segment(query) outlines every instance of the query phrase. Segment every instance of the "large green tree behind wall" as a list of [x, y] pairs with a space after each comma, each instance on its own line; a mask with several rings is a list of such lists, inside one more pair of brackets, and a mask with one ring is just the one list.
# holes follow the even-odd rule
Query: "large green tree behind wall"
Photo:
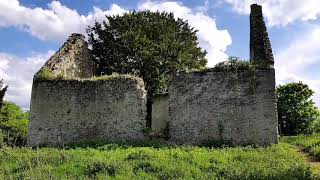
[[279, 121], [280, 133], [284, 135], [295, 135], [301, 133], [306, 133], [308, 130], [309, 124], [317, 119], [319, 115], [317, 108], [311, 98], [314, 93], [307, 85], [301, 82], [295, 83], [288, 83], [288, 84], [277, 87], [276, 92], [278, 100], [277, 107], [278, 105], [278, 115]]
[[141, 77], [144, 81], [148, 93], [147, 102], [147, 126], [150, 127], [151, 123], [151, 107], [152, 100], [155, 95], [167, 92], [168, 86], [172, 75], [180, 71], [205, 68], [207, 61], [205, 57], [206, 51], [202, 50], [198, 45], [198, 39], [196, 35], [197, 31], [189, 25], [187, 21], [174, 17], [173, 13], [144, 11], [140, 12], [132, 11], [123, 15], [111, 16], [106, 16], [105, 20], [101, 22], [96, 22], [94, 26], [89, 28], [87, 31], [89, 38], [89, 43], [92, 47], [92, 50], [98, 70], [97, 74], [102, 75], [106, 74], [109, 75], [115, 72], [122, 74], [132, 74]]
[[139, 12], [132, 11], [123, 15], [111, 16], [106, 16], [106, 20], [102, 22], [96, 22], [95, 25], [87, 30], [89, 37], [89, 42], [92, 46], [92, 51], [95, 57], [98, 69], [98, 74], [111, 74], [115, 72], [122, 74], [132, 74], [141, 77], [145, 82], [149, 97], [161, 93], [166, 92], [168, 84], [172, 75], [179, 71], [204, 68], [207, 62], [205, 57], [206, 51], [202, 50], [198, 45], [198, 39], [196, 35], [197, 31], [188, 24], [188, 22], [181, 19], [175, 19], [173, 13], [143, 11]]

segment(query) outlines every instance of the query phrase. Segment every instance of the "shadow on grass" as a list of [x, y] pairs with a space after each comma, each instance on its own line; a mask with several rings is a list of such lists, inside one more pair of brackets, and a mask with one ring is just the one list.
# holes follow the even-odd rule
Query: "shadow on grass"
[[258, 148], [260, 147], [253, 144], [248, 144], [241, 146], [236, 146], [229, 142], [215, 141], [205, 142], [200, 145], [197, 146], [193, 145], [182, 145], [172, 144], [172, 143], [159, 139], [161, 140], [154, 140], [132, 141], [116, 141], [96, 140], [92, 140], [84, 141], [68, 144], [61, 148], [67, 149], [86, 148], [93, 148], [99, 150], [107, 150], [122, 149], [126, 149], [136, 147], [151, 147], [157, 149], [184, 147], [190, 147], [211, 148], [222, 148], [243, 147]]
[[107, 150], [122, 149], [126, 149], [134, 147], [150, 147], [158, 149], [167, 148], [172, 148], [177, 147], [176, 145], [172, 145], [164, 142], [151, 140], [137, 141], [129, 141], [131, 142], [125, 141], [116, 141], [96, 140], [89, 140], [87, 141], [83, 141], [75, 143], [68, 144], [64, 147], [62, 148], [66, 149], [85, 148], [93, 148], [99, 150]]

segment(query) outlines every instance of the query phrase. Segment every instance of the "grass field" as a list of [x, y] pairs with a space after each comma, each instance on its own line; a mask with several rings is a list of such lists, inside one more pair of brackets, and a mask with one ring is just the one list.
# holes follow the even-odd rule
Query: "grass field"
[[292, 145], [285, 143], [280, 143], [267, 148], [253, 148], [249, 147], [233, 148], [221, 148], [179, 147], [136, 147], [113, 144], [109, 144], [92, 147], [87, 147], [66, 149], [44, 148], [33, 150], [29, 148], [4, 148], [0, 149], [0, 179], [89, 179], [93, 178], [98, 179], [104, 179], [108, 178], [115, 179], [311, 179], [311, 171], [299, 153]]
[[309, 136], [304, 135], [294, 136], [284, 137], [280, 140], [283, 142], [291, 144], [302, 147], [303, 148], [306, 150], [310, 150], [313, 147], [319, 146], [320, 144], [320, 134], [314, 134], [312, 135], [307, 135]]
[[282, 142], [287, 143], [294, 145], [298, 149], [300, 149], [301, 153], [304, 154], [306, 160], [311, 168], [313, 175], [314, 179], [320, 179], [320, 134], [315, 134], [307, 136], [303, 135], [298, 136], [286, 137], [282, 138]]
[[312, 155], [316, 156], [319, 161], [320, 161], [320, 134], [312, 134], [314, 135], [304, 136], [304, 135], [288, 137], [282, 138], [282, 141], [300, 147], [306, 152], [310, 153]]

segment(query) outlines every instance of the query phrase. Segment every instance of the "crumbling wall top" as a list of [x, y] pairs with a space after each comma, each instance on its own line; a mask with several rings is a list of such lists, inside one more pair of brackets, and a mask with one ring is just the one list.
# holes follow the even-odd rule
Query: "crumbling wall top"
[[88, 45], [83, 35], [74, 33], [69, 37], [63, 45], [45, 64], [35, 75], [35, 79], [69, 79], [84, 78], [88, 78], [94, 76], [96, 72], [96, 68], [95, 64], [93, 60], [93, 56], [90, 49], [88, 49]]
[[263, 16], [262, 11], [262, 6], [257, 4], [253, 4], [249, 7], [251, 7], [251, 12], [250, 16]]

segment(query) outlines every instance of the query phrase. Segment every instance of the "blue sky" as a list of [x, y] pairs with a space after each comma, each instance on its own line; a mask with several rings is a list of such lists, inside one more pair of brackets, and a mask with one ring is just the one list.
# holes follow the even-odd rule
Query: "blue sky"
[[320, 106], [320, 2], [316, 0], [293, 0], [289, 1], [285, 0], [200, 0], [166, 1], [141, 0], [137, 1], [117, 0], [62, 0], [58, 1], [46, 0], [0, 0], [0, 75], [10, 87], [5, 99], [20, 104], [25, 110], [29, 108], [33, 74], [38, 70], [63, 43], [72, 32], [84, 33], [87, 26], [92, 24], [95, 20], [101, 21], [105, 14], [121, 14], [129, 10], [148, 10], [173, 11], [176, 17], [187, 19], [192, 26], [199, 30], [198, 35], [201, 47], [208, 51], [207, 57], [209, 61], [208, 66], [213, 66], [217, 63], [223, 61], [229, 56], [238, 56], [243, 59], [248, 59], [249, 51], [249, 16], [250, 4], [257, 3], [262, 5], [275, 57], [277, 84], [301, 80], [309, 85], [316, 93], [313, 99]]

